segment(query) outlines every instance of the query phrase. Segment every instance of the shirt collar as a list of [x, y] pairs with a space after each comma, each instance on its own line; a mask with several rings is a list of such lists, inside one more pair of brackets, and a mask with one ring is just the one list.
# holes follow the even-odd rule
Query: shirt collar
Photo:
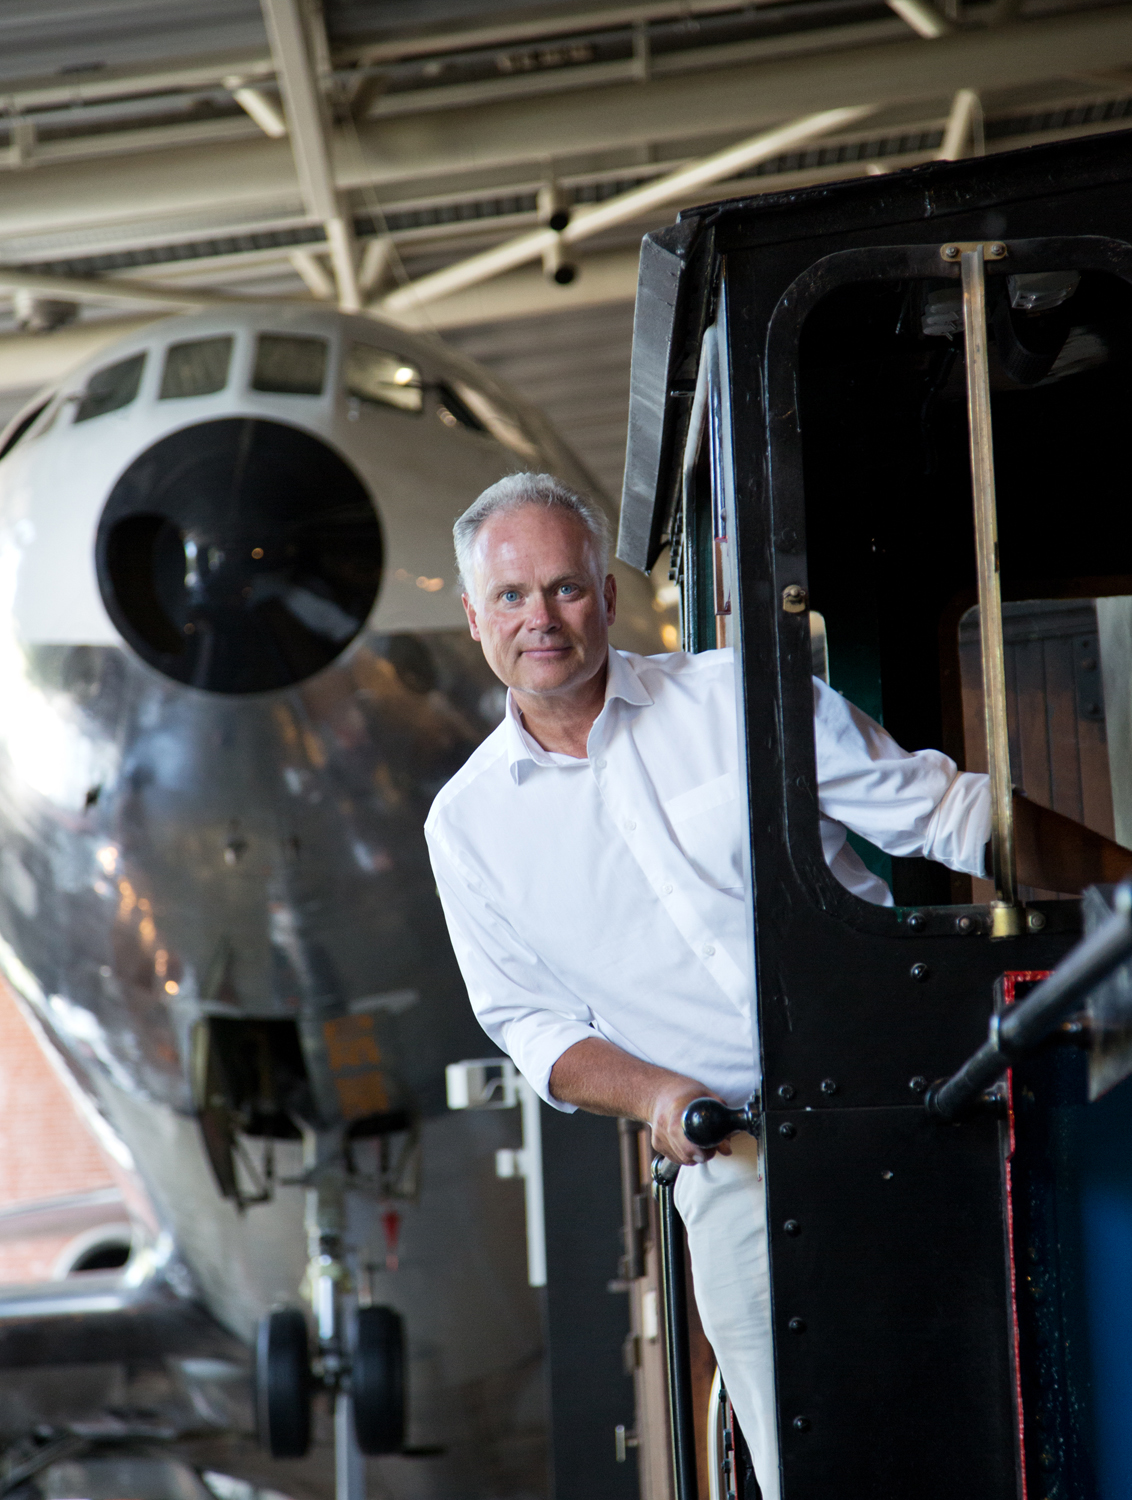
[[[563, 767], [563, 758], [543, 749], [523, 727], [518, 707], [509, 688], [503, 724], [509, 768], [516, 785], [521, 781], [523, 766], [528, 765]], [[652, 704], [653, 699], [627, 656], [609, 647], [605, 701], [594, 727], [605, 719], [611, 703], [618, 700], [640, 707]], [[570, 762], [580, 766], [588, 762], [571, 757]]]

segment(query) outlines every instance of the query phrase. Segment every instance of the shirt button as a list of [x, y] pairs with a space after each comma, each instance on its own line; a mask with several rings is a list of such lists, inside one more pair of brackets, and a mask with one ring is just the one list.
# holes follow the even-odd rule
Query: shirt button
[[705, 944], [703, 947], [703, 956], [711, 958], [715, 953], [715, 948], [710, 944]]
[[605, 770], [607, 762], [603, 757], [595, 762], [595, 770]]
[[631, 832], [635, 830], [637, 825], [634, 821], [630, 819], [625, 822], [624, 826], [627, 831]]
[[673, 886], [669, 883], [665, 883], [662, 888], [663, 895], [671, 895], [673, 891]]

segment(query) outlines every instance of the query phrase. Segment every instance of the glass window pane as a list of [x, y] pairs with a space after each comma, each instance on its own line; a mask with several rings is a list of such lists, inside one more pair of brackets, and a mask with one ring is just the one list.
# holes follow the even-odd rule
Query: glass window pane
[[178, 343], [168, 347], [159, 396], [162, 400], [204, 395], [222, 390], [227, 382], [233, 344], [231, 335]]
[[254, 390], [274, 393], [316, 396], [321, 394], [325, 378], [328, 346], [324, 339], [270, 334], [263, 334], [258, 338], [255, 366], [251, 384]]
[[405, 411], [418, 412], [422, 409], [422, 383], [419, 369], [400, 356], [367, 345], [355, 343], [350, 346], [346, 362], [345, 383], [347, 394], [359, 399], [389, 405]]
[[122, 408], [131, 403], [137, 395], [146, 357], [144, 352], [97, 371], [91, 378], [74, 416], [75, 423], [83, 422]]

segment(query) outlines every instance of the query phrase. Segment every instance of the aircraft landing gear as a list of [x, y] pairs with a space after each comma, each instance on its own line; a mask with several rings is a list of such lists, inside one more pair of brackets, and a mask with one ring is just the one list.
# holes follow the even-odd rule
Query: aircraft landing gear
[[322, 1356], [319, 1379], [312, 1368], [307, 1316], [300, 1308], [277, 1309], [261, 1319], [257, 1338], [255, 1380], [258, 1428], [262, 1445], [276, 1458], [303, 1457], [310, 1447], [312, 1401], [317, 1386], [340, 1398], [348, 1394], [352, 1406], [354, 1435], [362, 1455], [377, 1456], [399, 1452], [403, 1448], [405, 1429], [404, 1339], [402, 1318], [389, 1307], [371, 1306], [355, 1311], [348, 1358]]
[[375, 1456], [402, 1451], [405, 1434], [405, 1365], [403, 1321], [391, 1307], [357, 1306], [343, 1241], [346, 1179], [335, 1165], [337, 1139], [321, 1140], [312, 1131], [306, 1172], [309, 1258], [306, 1286], [313, 1311], [313, 1337], [307, 1312], [297, 1308], [276, 1309], [260, 1321], [256, 1353], [256, 1404], [260, 1441], [274, 1457], [302, 1457], [309, 1449], [311, 1437], [311, 1404], [316, 1387], [327, 1391], [335, 1412], [336, 1441], [341, 1451], [338, 1465], [338, 1500], [353, 1500], [365, 1490], [356, 1454]]
[[398, 1452], [404, 1443], [405, 1407], [403, 1328], [401, 1317], [387, 1307], [373, 1306], [357, 1310], [350, 1382], [356, 1438], [361, 1451], [369, 1456]]
[[312, 1378], [306, 1315], [299, 1308], [277, 1309], [261, 1319], [258, 1330], [255, 1367], [255, 1389], [258, 1428], [261, 1442], [275, 1458], [302, 1457], [308, 1450], [310, 1441]]

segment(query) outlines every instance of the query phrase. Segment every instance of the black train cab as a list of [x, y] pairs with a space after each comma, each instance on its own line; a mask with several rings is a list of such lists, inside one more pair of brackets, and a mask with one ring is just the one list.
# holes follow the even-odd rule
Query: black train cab
[[[668, 546], [688, 650], [734, 644], [749, 774], [752, 906], [763, 1089], [755, 1114], [766, 1154], [782, 1500], [1122, 1500], [1132, 1494], [1132, 1089], [1126, 1013], [1073, 1015], [962, 1108], [933, 1114], [926, 1101], [1081, 938], [1089, 902], [1017, 884], [1010, 788], [1130, 846], [1132, 830], [1132, 134], [1117, 134], [698, 209], [644, 240], [635, 326], [629, 444], [619, 555], [648, 568]], [[994, 795], [993, 882], [855, 845], [893, 891], [893, 906], [868, 905], [838, 884], [821, 855], [810, 676], [815, 670], [911, 749], [938, 746], [968, 770], [990, 770]]]

